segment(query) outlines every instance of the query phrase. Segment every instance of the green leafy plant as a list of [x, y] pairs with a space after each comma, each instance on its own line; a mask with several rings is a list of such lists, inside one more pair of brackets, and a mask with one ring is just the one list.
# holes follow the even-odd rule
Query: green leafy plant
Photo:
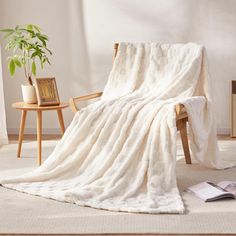
[[8, 68], [11, 76], [14, 76], [16, 68], [23, 68], [24, 74], [30, 85], [32, 85], [32, 75], [36, 76], [37, 70], [37, 60], [40, 64], [42, 69], [44, 68], [44, 64], [50, 64], [49, 57], [52, 53], [50, 49], [49, 49], [47, 45], [48, 41], [48, 36], [41, 33], [41, 30], [39, 26], [31, 24], [28, 24], [23, 27], [17, 25], [14, 29], [9, 28], [0, 30], [0, 31], [4, 33], [4, 38], [7, 42], [5, 49], [12, 52], [11, 56], [7, 58], [8, 62]]

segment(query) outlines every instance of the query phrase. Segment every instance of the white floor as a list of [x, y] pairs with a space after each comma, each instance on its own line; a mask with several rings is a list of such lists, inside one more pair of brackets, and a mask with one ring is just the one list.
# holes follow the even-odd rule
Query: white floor
[[[236, 180], [236, 168], [229, 169], [221, 171], [209, 169], [202, 167], [197, 164], [189, 165], [185, 165], [182, 150], [178, 153], [177, 170], [177, 176], [179, 188], [182, 194], [186, 207], [186, 213], [183, 215], [159, 215], [137, 214], [121, 213], [98, 210], [86, 207], [81, 207], [67, 203], [63, 203], [17, 192], [0, 187], [0, 234], [11, 234], [15, 233], [20, 234], [46, 233], [81, 234], [92, 234], [96, 233], [103, 234], [124, 234], [147, 233], [152, 234], [156, 233], [183, 234], [193, 233], [198, 234], [203, 234], [207, 233], [216, 234], [236, 233], [236, 200], [225, 200], [209, 203], [205, 203], [188, 193], [184, 192], [186, 187], [203, 181], [209, 181], [218, 182], [224, 180]], [[5, 146], [0, 149], [0, 175], [3, 176], [20, 174], [37, 167], [36, 155], [37, 151], [37, 146], [36, 142], [23, 143], [21, 160], [16, 158], [17, 144], [12, 144]], [[224, 159], [230, 159], [236, 161], [236, 141], [220, 141], [220, 145]], [[49, 155], [55, 145], [56, 141], [43, 141], [43, 154], [44, 158]]]

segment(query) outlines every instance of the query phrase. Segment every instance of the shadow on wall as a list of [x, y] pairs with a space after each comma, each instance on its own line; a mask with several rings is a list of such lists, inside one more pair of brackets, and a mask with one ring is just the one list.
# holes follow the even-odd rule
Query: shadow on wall
[[195, 42], [205, 46], [208, 54], [210, 74], [212, 79], [213, 95], [213, 101], [216, 112], [217, 124], [219, 133], [228, 134], [230, 129], [229, 116], [229, 105], [230, 95], [229, 90], [230, 80], [235, 79], [236, 77], [235, 63], [236, 59], [236, 46], [235, 42], [236, 34], [236, 0], [230, 0], [226, 1], [222, 0], [174, 0], [170, 1], [160, 0], [148, 0], [144, 1], [140, 0], [103, 0], [101, 5], [101, 0], [86, 0], [84, 11], [87, 38], [90, 51], [91, 70], [90, 71], [92, 84], [101, 85], [105, 84], [110, 67], [111, 49], [113, 43], [121, 41], [152, 42], [165, 42], [174, 43]]
[[69, 30], [69, 34], [68, 38], [69, 44], [69, 57], [71, 61], [70, 65], [72, 74], [71, 85], [72, 93], [76, 95], [81, 95], [81, 92], [91, 91], [91, 84], [89, 60], [87, 44], [86, 39], [86, 35], [84, 23], [83, 2], [82, 0], [78, 1], [79, 0], [68, 0], [69, 8], [69, 27], [68, 25]]

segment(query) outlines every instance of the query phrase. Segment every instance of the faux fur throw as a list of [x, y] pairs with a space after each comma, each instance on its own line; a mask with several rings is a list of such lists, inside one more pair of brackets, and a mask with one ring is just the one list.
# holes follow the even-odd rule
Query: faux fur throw
[[111, 72], [101, 100], [77, 112], [72, 122], [53, 152], [43, 164], [34, 171], [19, 177], [14, 177], [0, 180], [3, 186], [27, 193], [70, 203], [115, 211], [141, 212], [152, 213], [184, 213], [184, 206], [176, 184], [176, 141], [177, 135], [175, 105], [181, 103], [185, 105], [189, 116], [191, 147], [191, 155], [203, 165], [214, 168], [223, 168], [227, 166], [220, 162], [213, 119], [211, 111], [211, 101], [209, 91], [209, 81], [206, 63], [204, 47], [192, 43], [184, 44], [162, 44], [156, 43], [142, 44], [121, 43]]

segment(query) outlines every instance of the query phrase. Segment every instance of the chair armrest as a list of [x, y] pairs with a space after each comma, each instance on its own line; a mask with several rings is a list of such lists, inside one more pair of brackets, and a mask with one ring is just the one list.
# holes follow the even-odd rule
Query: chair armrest
[[[79, 101], [84, 101], [92, 99], [99, 97], [101, 97], [102, 93], [103, 92], [97, 92], [95, 93], [86, 95], [75, 97], [70, 98], [69, 103], [70, 106], [73, 112], [77, 112], [79, 110], [76, 105], [76, 103], [81, 102]], [[177, 120], [182, 119], [187, 117], [187, 113], [185, 108], [183, 104], [177, 104], [175, 108], [177, 117]]]
[[101, 97], [102, 93], [103, 92], [97, 92], [95, 93], [86, 95], [82, 96], [81, 96], [70, 98], [69, 103], [71, 108], [73, 112], [77, 112], [79, 110], [76, 105], [76, 103], [78, 103], [80, 101], [84, 101], [92, 99], [99, 97]]
[[183, 119], [188, 117], [188, 114], [187, 114], [185, 106], [182, 104], [177, 104], [175, 107], [176, 115], [176, 119], [178, 120]]

